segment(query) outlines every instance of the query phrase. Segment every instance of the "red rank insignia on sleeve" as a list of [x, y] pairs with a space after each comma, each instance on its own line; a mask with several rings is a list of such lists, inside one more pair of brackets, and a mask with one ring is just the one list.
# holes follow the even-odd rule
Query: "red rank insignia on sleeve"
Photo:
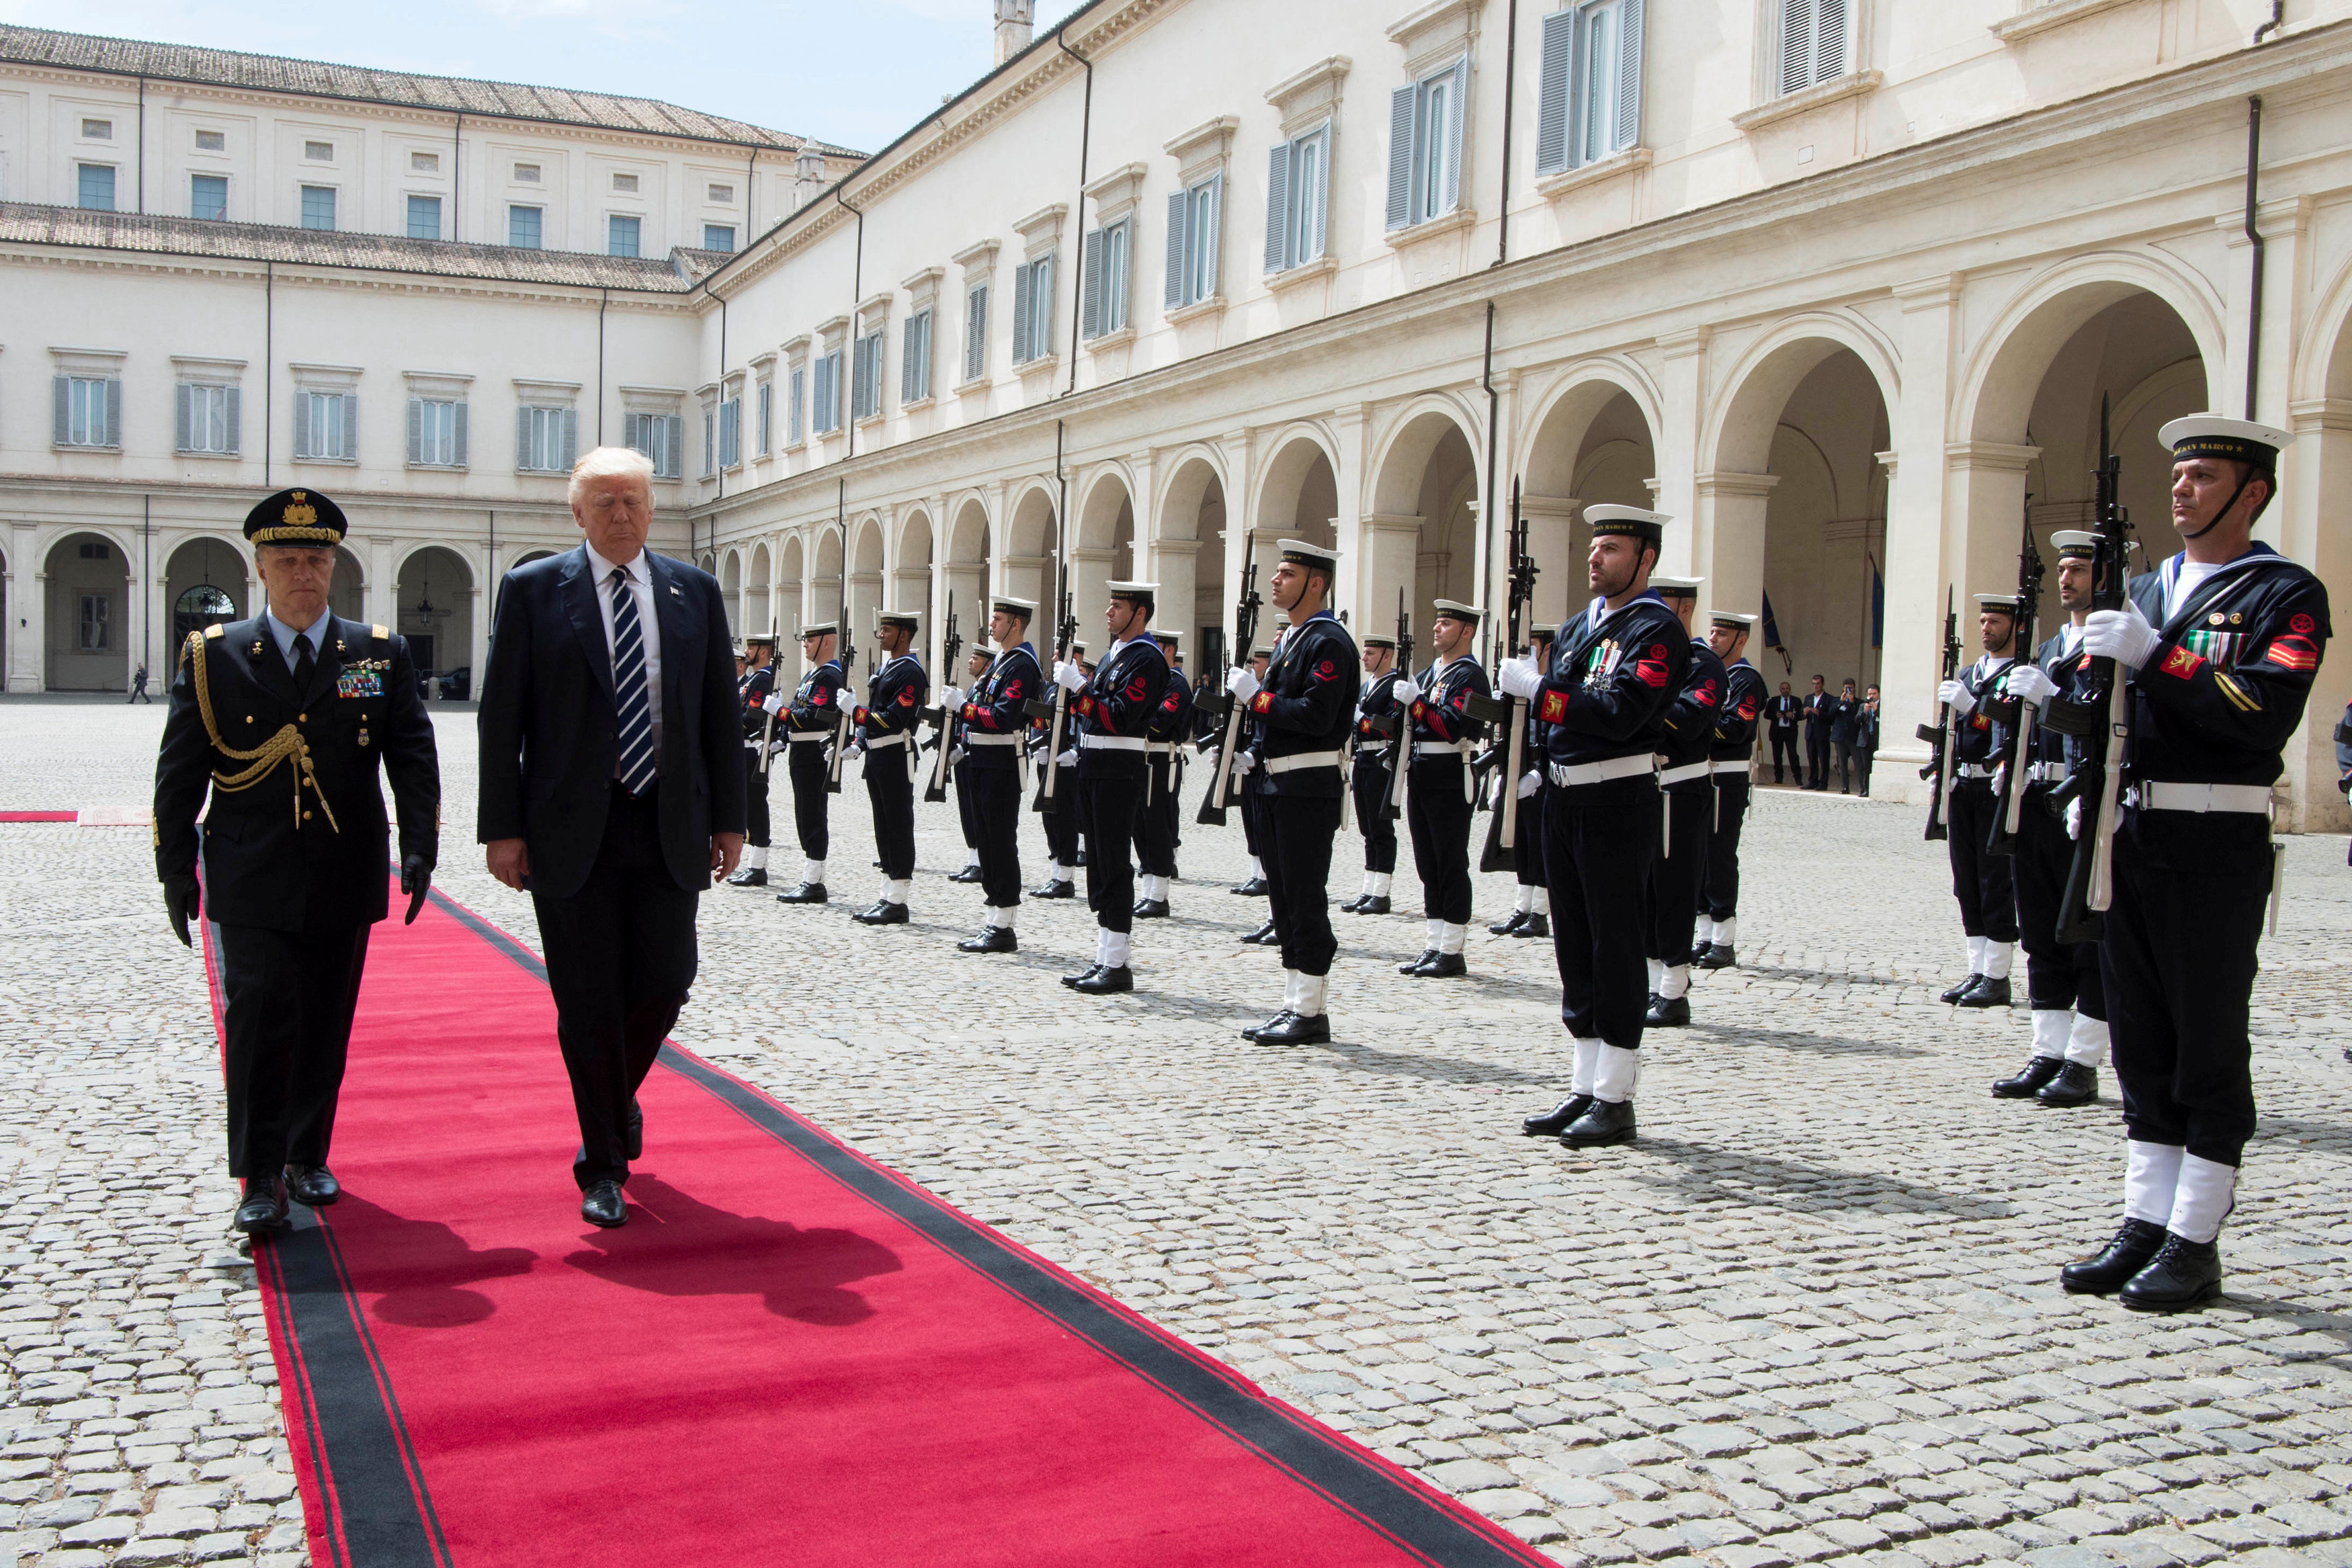
[[1002, 696], [1004, 701], [1018, 701], [1022, 695], [1021, 684], [1017, 677], [1006, 682], [1002, 689]]
[[898, 706], [911, 707], [914, 704], [915, 698], [912, 687], [900, 690], [897, 700]]
[[1127, 686], [1125, 695], [1128, 700], [1139, 702], [1144, 699], [1147, 694], [1146, 681], [1139, 674]]
[[1568, 707], [1568, 701], [1565, 694], [1555, 690], [1545, 690], [1542, 695], [1538, 714], [1539, 721], [1547, 723], [1564, 723]]
[[[2264, 661], [2283, 669], [2296, 673], [2308, 673], [2316, 669], [2319, 659], [2317, 647], [2308, 636], [2289, 633], [2275, 640], [2265, 653]], [[2308, 621], [2307, 617], [2297, 616], [2295, 621]]]
[[1181, 704], [1181, 694], [1172, 691], [1160, 705], [1162, 711], [1171, 712], [1177, 711]]
[[1313, 678], [1318, 682], [1331, 680], [1336, 673], [1336, 666], [1333, 661], [1326, 660], [1318, 664], [1313, 674]]
[[1270, 690], [1262, 688], [1255, 695], [1251, 705], [1253, 711], [1263, 714], [1269, 711], [1273, 695]]
[[2305, 613], [2297, 613], [2291, 617], [2289, 624], [2291, 632], [2306, 636], [2316, 631], [2316, 623], [2313, 617]]
[[2161, 673], [2184, 680], [2189, 679], [2205, 662], [2202, 656], [2183, 646], [2175, 645], [2159, 667]]
[[1738, 710], [1737, 716], [1743, 721], [1752, 721], [1758, 715], [1758, 706], [1755, 698], [1751, 696], [1743, 700]]
[[1645, 656], [1636, 663], [1635, 674], [1646, 685], [1655, 688], [1662, 688], [1666, 685], [1669, 678], [1669, 669], [1665, 661], [1666, 650], [1663, 644], [1652, 645]]
[[1450, 705], [1456, 712], [1466, 712], [1466, 706], [1470, 692], [1469, 688], [1465, 685], [1456, 692]]

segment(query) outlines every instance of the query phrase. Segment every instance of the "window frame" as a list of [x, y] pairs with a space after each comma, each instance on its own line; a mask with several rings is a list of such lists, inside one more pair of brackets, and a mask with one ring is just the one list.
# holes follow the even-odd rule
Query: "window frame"
[[575, 405], [525, 400], [517, 405], [517, 472], [541, 475], [568, 474], [577, 455], [577, 410]]
[[676, 480], [682, 476], [683, 419], [681, 413], [635, 410], [624, 410], [623, 444], [646, 455], [653, 465], [655, 479]]
[[68, 450], [121, 451], [121, 380], [120, 376], [61, 371], [55, 375], [53, 445]]
[[1131, 210], [1086, 233], [1082, 255], [1085, 277], [1081, 316], [1081, 337], [1088, 343], [1120, 334], [1132, 328], [1132, 278], [1136, 218]]
[[[542, 204], [509, 203], [507, 206], [508, 228], [506, 244], [510, 248], [544, 249], [545, 216], [547, 207]], [[523, 244], [517, 238], [518, 231], [517, 223], [520, 216], [527, 213], [531, 214], [532, 236], [530, 243]]]
[[[298, 185], [299, 227], [310, 232], [338, 232], [338, 187], [305, 182]], [[323, 197], [324, 224], [314, 222], [314, 216], [320, 204], [313, 199]]]
[[[642, 256], [642, 239], [643, 219], [641, 214], [612, 213], [607, 214], [607, 256], [638, 259]], [[627, 225], [627, 249], [621, 249], [621, 227]]]
[[754, 424], [755, 457], [767, 458], [774, 452], [773, 434], [773, 395], [774, 388], [772, 377], [764, 377], [758, 382]]
[[[1264, 269], [1271, 277], [1321, 262], [1328, 256], [1330, 184], [1330, 154], [1334, 132], [1334, 120], [1328, 117], [1276, 144], [1269, 155], [1269, 224]], [[1311, 177], [1300, 178], [1302, 153], [1312, 151], [1316, 164]]]
[[[77, 210], [113, 212], [119, 211], [120, 165], [77, 159]], [[106, 205], [96, 205], [89, 199], [91, 175], [104, 175]]]
[[[445, 203], [442, 196], [436, 193], [404, 193], [404, 218], [408, 238], [437, 240], [443, 239]], [[427, 235], [418, 233], [416, 203], [431, 203], [433, 216], [433, 234]]]
[[984, 277], [964, 288], [964, 314], [963, 375], [960, 385], [975, 385], [987, 380], [989, 367], [988, 337], [992, 284]]
[[[733, 255], [737, 250], [738, 225], [731, 224], [719, 224], [706, 222], [703, 225], [703, 241], [702, 249]], [[715, 246], [709, 243], [715, 231], [723, 233], [727, 242], [721, 246]]]
[[[226, 173], [193, 170], [190, 173], [190, 217], [197, 221], [228, 221], [229, 176]], [[215, 183], [218, 194], [217, 210], [209, 214], [199, 210], [199, 185], [206, 182]]]
[[[1864, 8], [1853, 0], [1770, 0], [1773, 43], [1766, 102], [1793, 97], [1856, 72], [1861, 51]], [[1808, 15], [1809, 59], [1801, 80], [1792, 80], [1790, 70], [1790, 11], [1801, 5]], [[1839, 19], [1838, 51], [1833, 69], [1823, 71], [1819, 22], [1822, 13], [1834, 7]]]
[[240, 455], [240, 388], [222, 382], [182, 380], [175, 384], [174, 455], [230, 458]]
[[468, 469], [468, 400], [445, 395], [411, 394], [410, 402], [413, 437], [407, 466], [454, 471]]
[[293, 427], [294, 457], [297, 461], [356, 463], [356, 393], [344, 388], [296, 388]]
[[936, 302], [928, 302], [910, 312], [902, 329], [899, 401], [902, 406], [929, 402], [934, 397], [934, 328], [937, 313]]
[[843, 348], [835, 347], [814, 356], [811, 381], [811, 429], [813, 435], [819, 437], [833, 435], [840, 432], [844, 425]]

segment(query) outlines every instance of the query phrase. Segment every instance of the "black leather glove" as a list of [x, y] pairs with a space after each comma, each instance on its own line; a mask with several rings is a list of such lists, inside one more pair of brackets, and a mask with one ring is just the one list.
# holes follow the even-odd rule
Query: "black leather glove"
[[201, 899], [198, 880], [194, 874], [183, 873], [164, 878], [163, 888], [167, 911], [174, 934], [184, 946], [192, 946], [189, 923], [200, 917]]
[[409, 895], [410, 902], [403, 925], [413, 925], [425, 902], [429, 892], [433, 862], [421, 853], [412, 852], [404, 856], [401, 866], [399, 885], [403, 894]]

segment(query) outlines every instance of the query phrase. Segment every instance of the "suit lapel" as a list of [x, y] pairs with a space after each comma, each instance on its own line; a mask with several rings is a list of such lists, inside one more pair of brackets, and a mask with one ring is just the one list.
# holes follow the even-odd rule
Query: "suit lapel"
[[292, 709], [301, 706], [301, 695], [296, 690], [290, 670], [278, 648], [266, 614], [229, 628], [221, 640], [233, 645], [232, 656], [243, 662], [257, 685]]
[[591, 580], [589, 563], [584, 545], [568, 553], [560, 579], [562, 605], [598, 685], [611, 706], [614, 699], [614, 676], [600, 607], [596, 596], [599, 590]]
[[318, 646], [314, 658], [313, 673], [310, 689], [300, 694], [303, 706], [307, 708], [320, 701], [333, 685], [341, 671], [346, 655], [345, 647], [356, 629], [331, 612], [323, 618], [318, 631]]

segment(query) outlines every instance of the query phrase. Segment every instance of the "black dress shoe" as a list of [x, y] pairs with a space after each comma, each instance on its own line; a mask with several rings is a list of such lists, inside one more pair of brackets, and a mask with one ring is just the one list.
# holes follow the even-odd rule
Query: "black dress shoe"
[[2127, 1218], [2099, 1252], [2063, 1266], [2060, 1277], [2063, 1289], [2068, 1293], [2107, 1294], [2115, 1292], [2152, 1260], [2164, 1243], [2168, 1234], [2164, 1226], [2149, 1221]]
[[1645, 1027], [1669, 1028], [1688, 1026], [1691, 1020], [1689, 999], [1686, 996], [1668, 998], [1662, 996], [1654, 998], [1645, 1015]]
[[1031, 891], [1028, 896], [1039, 899], [1071, 899], [1076, 895], [1074, 883], [1058, 880], [1051, 880], [1040, 887]]
[[2153, 1259], [2117, 1290], [2117, 1300], [2127, 1308], [2145, 1312], [2173, 1312], [2193, 1307], [2221, 1296], [2222, 1270], [2217, 1242], [2196, 1243], [2168, 1231]]
[[983, 880], [982, 873], [977, 866], [967, 866], [945, 878], [952, 883], [978, 883]]
[[1083, 868], [1088, 864], [1089, 856], [1087, 849], [1081, 848], [1076, 851], [1073, 863], [1075, 867]]
[[793, 891], [775, 894], [777, 903], [790, 904], [825, 904], [829, 897], [826, 887], [821, 883], [803, 882]]
[[1377, 895], [1365, 902], [1358, 913], [1373, 915], [1384, 915], [1391, 913], [1391, 902], [1388, 895]]
[[1330, 1039], [1328, 1015], [1319, 1014], [1309, 1017], [1289, 1012], [1261, 1027], [1254, 1036], [1255, 1042], [1264, 1045], [1299, 1045], [1328, 1042]]
[[1060, 983], [1074, 988], [1083, 981], [1091, 978], [1102, 971], [1104, 966], [1097, 962], [1079, 974], [1059, 977]]
[[2095, 1070], [2084, 1063], [2067, 1061], [2061, 1066], [2056, 1073], [2034, 1096], [2038, 1103], [2046, 1106], [2067, 1108], [2089, 1103], [2098, 1099], [2098, 1082]]
[[1561, 1102], [1550, 1112], [1528, 1117], [1523, 1120], [1522, 1130], [1527, 1136], [1559, 1137], [1593, 1105], [1593, 1097], [1588, 1094], [1575, 1094]]
[[1134, 988], [1131, 969], [1126, 966], [1110, 967], [1099, 966], [1073, 983], [1073, 988], [1081, 994], [1095, 995], [1131, 992]]
[[1255, 1040], [1265, 1031], [1281, 1028], [1296, 1019], [1297, 1015], [1286, 1007], [1272, 1018], [1260, 1024], [1244, 1029], [1240, 1031], [1244, 1039]]
[[908, 923], [908, 911], [905, 904], [878, 900], [875, 904], [853, 916], [857, 922], [870, 925], [904, 925]]
[[643, 1154], [644, 1134], [644, 1115], [641, 1108], [633, 1099], [625, 1132], [625, 1156], [631, 1161], [640, 1159]]
[[1398, 972], [1402, 975], [1412, 975], [1418, 972], [1423, 966], [1440, 956], [1436, 949], [1425, 949], [1414, 958], [1398, 966]]
[[1972, 972], [1961, 980], [1939, 994], [1939, 1000], [1947, 1005], [1955, 1004], [1984, 977]]
[[1131, 912], [1133, 917], [1145, 919], [1170, 918], [1171, 912], [1168, 901], [1146, 899], [1138, 901]]
[[1262, 877], [1254, 876], [1228, 890], [1234, 894], [1246, 896], [1265, 896], [1268, 891], [1267, 884]]
[[1517, 932], [1528, 917], [1528, 911], [1517, 911], [1499, 923], [1490, 924], [1486, 928], [1491, 935], [1507, 936]]
[[623, 1226], [627, 1222], [627, 1208], [619, 1181], [607, 1177], [593, 1183], [583, 1194], [580, 1216], [585, 1221], [601, 1228], [612, 1228]]
[[312, 1209], [331, 1206], [340, 1197], [340, 1184], [329, 1169], [323, 1166], [288, 1165], [285, 1168], [286, 1192], [292, 1200]]
[[1362, 906], [1370, 901], [1370, 895], [1367, 894], [1362, 894], [1339, 906], [1339, 913], [1360, 913]]
[[1974, 983], [1958, 998], [1956, 1006], [1972, 1009], [2006, 1008], [2011, 1005], [2011, 987], [2008, 977], [1995, 978], [1986, 976], [1978, 976]]
[[1270, 916], [1262, 925], [1240, 939], [1244, 944], [1266, 946], [1279, 946], [1274, 921]]
[[243, 1187], [243, 1197], [233, 1221], [235, 1228], [248, 1235], [272, 1231], [284, 1228], [288, 1222], [288, 1210], [281, 1179], [274, 1174], [268, 1178], [247, 1178]]
[[990, 926], [979, 935], [957, 943], [958, 949], [962, 952], [980, 954], [1011, 954], [1018, 951], [1017, 940], [1012, 928], [1004, 926]]
[[1694, 967], [1711, 970], [1736, 967], [1736, 956], [1732, 947], [1717, 943], [1709, 943], [1694, 958]]
[[729, 885], [739, 887], [765, 887], [768, 883], [768, 876], [764, 868], [745, 866], [726, 879]]
[[1408, 972], [1417, 977], [1455, 977], [1466, 975], [1466, 966], [1461, 954], [1430, 953]]
[[1991, 1086], [1991, 1094], [1997, 1098], [2030, 1098], [2055, 1076], [2065, 1063], [2063, 1058], [2033, 1056], [2015, 1075], [1995, 1082]]
[[1549, 939], [1551, 934], [1547, 913], [1538, 911], [1529, 913], [1517, 929], [1510, 934], [1515, 937], [1522, 939], [1538, 938]]
[[1595, 1099], [1587, 1110], [1562, 1133], [1560, 1141], [1564, 1146], [1574, 1148], [1609, 1145], [1632, 1141], [1636, 1134], [1636, 1120], [1633, 1101], [1612, 1103]]

